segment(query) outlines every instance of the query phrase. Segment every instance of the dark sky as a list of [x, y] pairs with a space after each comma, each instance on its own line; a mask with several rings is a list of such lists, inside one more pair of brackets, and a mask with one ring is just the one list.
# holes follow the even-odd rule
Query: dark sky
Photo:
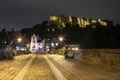
[[19, 30], [24, 27], [31, 27], [36, 24], [38, 24], [45, 20], [48, 20], [51, 14], [60, 15], [64, 14], [68, 16], [68, 15], [78, 17], [84, 17], [94, 19], [100, 18], [102, 19], [106, 19], [114, 21], [114, 23], [120, 23], [120, 0], [0, 0], [0, 31], [3, 28], [7, 28], [5, 29], [10, 30], [12, 28], [16, 28], [14, 29]]

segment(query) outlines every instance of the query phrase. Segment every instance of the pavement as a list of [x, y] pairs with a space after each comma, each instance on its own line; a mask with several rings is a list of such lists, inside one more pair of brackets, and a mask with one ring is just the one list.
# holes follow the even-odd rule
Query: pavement
[[31, 65], [29, 69], [25, 75], [23, 80], [56, 80], [56, 79], [49, 66], [46, 60], [45, 59], [43, 54], [39, 54], [41, 55], [36, 55], [36, 56]]
[[13, 79], [17, 74], [25, 65], [32, 56], [31, 54], [27, 55], [23, 55], [17, 56], [12, 60], [4, 60], [0, 61], [0, 80], [13, 80]]
[[58, 56], [57, 54], [49, 55], [49, 54], [47, 55], [52, 62], [57, 66], [59, 70], [61, 70], [65, 76], [65, 78], [66, 76], [68, 80], [120, 80], [120, 69], [116, 69], [105, 65], [95, 64], [90, 64], [74, 59], [65, 59], [64, 56], [60, 55]]
[[0, 80], [120, 80], [120, 69], [114, 69], [110, 67], [103, 65], [88, 64], [78, 60], [74, 59], [65, 59], [63, 55], [51, 54], [27, 54], [29, 55], [24, 55], [16, 56], [14, 60], [6, 60], [0, 61]]

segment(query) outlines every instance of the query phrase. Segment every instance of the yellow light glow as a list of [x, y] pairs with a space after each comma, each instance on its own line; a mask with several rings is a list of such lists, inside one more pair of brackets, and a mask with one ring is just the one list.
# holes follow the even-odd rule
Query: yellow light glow
[[101, 19], [98, 19], [98, 22], [101, 22]]
[[75, 49], [77, 52], [79, 48], [77, 47]]
[[22, 40], [22, 38], [18, 38], [18, 39], [19, 44]]
[[96, 23], [97, 21], [96, 20], [92, 20], [92, 23]]
[[75, 48], [72, 48], [72, 50], [75, 50]]
[[50, 20], [53, 21], [57, 21], [58, 19], [58, 17], [56, 16], [50, 16]]
[[63, 40], [63, 37], [59, 37], [59, 39], [62, 43]]
[[72, 22], [72, 18], [73, 17], [69, 16], [69, 22], [73, 23]]
[[81, 26], [80, 19], [81, 18], [77, 18], [77, 22], [79, 26]]
[[65, 27], [65, 23], [63, 22], [62, 21], [62, 26]]
[[100, 25], [107, 26], [107, 23], [103, 21], [99, 22], [102, 24]]

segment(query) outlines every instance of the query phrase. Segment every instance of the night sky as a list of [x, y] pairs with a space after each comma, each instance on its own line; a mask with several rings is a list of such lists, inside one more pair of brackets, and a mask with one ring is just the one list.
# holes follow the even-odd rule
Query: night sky
[[14, 28], [15, 30], [19, 30], [23, 28], [30, 27], [31, 27], [36, 24], [40, 24], [41, 22], [45, 20], [49, 20], [49, 16], [53, 14], [56, 15], [60, 15], [65, 14], [67, 16], [83, 17], [87, 18], [96, 19], [98, 18], [111, 20], [115, 23], [120, 23], [120, 0], [0, 0], [0, 31], [2, 28], [6, 28], [7, 30], [11, 30], [11, 28]]

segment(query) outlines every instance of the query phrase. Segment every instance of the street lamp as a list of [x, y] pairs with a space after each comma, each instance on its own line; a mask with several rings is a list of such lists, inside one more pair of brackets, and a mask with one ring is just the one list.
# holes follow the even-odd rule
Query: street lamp
[[60, 44], [60, 48], [62, 46], [63, 38], [64, 37], [59, 37]]
[[59, 39], [62, 43], [63, 40], [63, 37], [59, 37]]
[[22, 38], [18, 38], [18, 39], [19, 44], [22, 40]]
[[21, 46], [22, 37], [21, 39], [20, 37], [17, 39], [19, 43], [19, 50], [21, 50], [20, 46]]

